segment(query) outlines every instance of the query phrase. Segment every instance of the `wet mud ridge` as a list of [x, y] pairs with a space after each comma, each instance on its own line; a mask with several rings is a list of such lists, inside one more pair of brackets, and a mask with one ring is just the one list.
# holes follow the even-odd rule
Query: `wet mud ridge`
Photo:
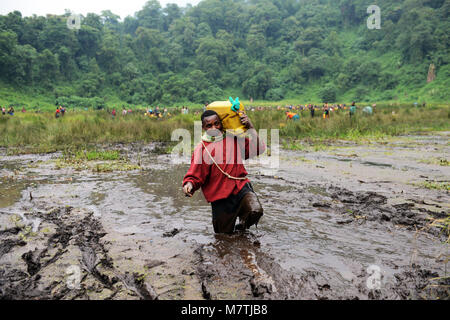
[[273, 258], [259, 251], [258, 246], [253, 243], [254, 234], [249, 233], [241, 235], [224, 236], [223, 243], [231, 242], [242, 245], [233, 249], [220, 247], [216, 244], [200, 246], [195, 252], [197, 256], [197, 274], [200, 279], [204, 299], [285, 300], [289, 299], [300, 300], [348, 300], [371, 299], [375, 300], [384, 299], [394, 300], [413, 299], [449, 299], [449, 279], [440, 279], [431, 284], [429, 280], [440, 278], [438, 274], [414, 264], [407, 267], [398, 267], [398, 271], [395, 275], [395, 282], [385, 285], [381, 288], [367, 288], [367, 271], [364, 267], [355, 272], [356, 276], [351, 285], [346, 288], [335, 286], [326, 274], [313, 270], [305, 270], [299, 274], [284, 270]]
[[[344, 188], [331, 185], [326, 186], [309, 184], [307, 186], [289, 181], [278, 176], [275, 180], [282, 181], [284, 187], [289, 187], [289, 193], [282, 195], [284, 203], [295, 206], [306, 206], [325, 212], [332, 213], [334, 222], [339, 225], [350, 224], [355, 224], [360, 225], [365, 223], [370, 224], [378, 228], [383, 228], [388, 229], [392, 227], [401, 227], [413, 232], [424, 232], [434, 236], [440, 241], [446, 241], [449, 235], [442, 229], [431, 223], [436, 219], [444, 219], [448, 217], [449, 213], [447, 209], [436, 203], [428, 203], [423, 200], [405, 198], [395, 203], [390, 203], [390, 199], [386, 196], [378, 192], [368, 191], [353, 192]], [[297, 199], [293, 199], [289, 194], [301, 195], [307, 200], [297, 204]], [[305, 187], [312, 189], [320, 190], [321, 192], [305, 193]], [[256, 180], [265, 181], [271, 176], [260, 175]]]
[[420, 231], [429, 233], [437, 237], [444, 242], [448, 236], [445, 231], [435, 226], [430, 225], [433, 219], [440, 219], [448, 217], [448, 213], [435, 207], [436, 210], [430, 210], [416, 205], [413, 200], [396, 204], [388, 204], [388, 198], [381, 194], [373, 192], [352, 192], [347, 190], [329, 186], [328, 191], [335, 203], [319, 202], [311, 204], [316, 207], [323, 207], [336, 208], [335, 212], [343, 218], [335, 221], [339, 224], [371, 222], [375, 224], [387, 224], [406, 227], [409, 231]]
[[0, 232], [0, 299], [7, 299], [154, 299], [158, 298], [151, 286], [143, 281], [142, 275], [135, 273], [122, 273], [115, 268], [114, 263], [107, 250], [105, 242], [101, 240], [106, 235], [100, 222], [94, 217], [92, 212], [76, 209], [69, 207], [42, 208], [36, 209], [26, 215], [26, 221], [39, 222], [40, 228], [33, 231], [30, 226], [23, 223], [24, 219], [15, 219], [16, 226]]

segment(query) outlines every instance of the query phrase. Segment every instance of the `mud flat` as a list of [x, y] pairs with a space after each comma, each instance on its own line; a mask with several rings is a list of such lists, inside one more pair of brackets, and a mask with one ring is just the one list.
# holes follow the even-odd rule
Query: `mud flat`
[[247, 166], [252, 182], [266, 212], [256, 230], [234, 235], [213, 235], [210, 208], [200, 193], [187, 200], [181, 192], [180, 185], [188, 164], [173, 163], [170, 156], [158, 154], [159, 145], [113, 145], [105, 148], [118, 150], [141, 169], [108, 172], [57, 166], [59, 154], [9, 156], [2, 150], [0, 168], [0, 298], [5, 299], [449, 299], [448, 234], [433, 223], [449, 216], [449, 168], [443, 160], [449, 160], [448, 133], [404, 137], [361, 145], [338, 141], [322, 151], [281, 151], [279, 166], [276, 170], [251, 162]]

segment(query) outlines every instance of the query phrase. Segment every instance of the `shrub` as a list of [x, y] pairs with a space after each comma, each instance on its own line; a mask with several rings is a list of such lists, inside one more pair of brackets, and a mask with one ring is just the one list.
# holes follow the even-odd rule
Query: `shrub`
[[326, 86], [319, 91], [319, 96], [323, 103], [324, 102], [334, 102], [336, 101], [337, 91], [336, 87], [334, 85], [328, 84]]

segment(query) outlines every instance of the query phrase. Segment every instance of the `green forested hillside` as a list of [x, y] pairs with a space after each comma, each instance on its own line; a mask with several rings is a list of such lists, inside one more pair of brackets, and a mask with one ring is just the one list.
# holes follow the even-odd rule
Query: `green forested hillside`
[[[43, 16], [23, 17], [18, 10], [0, 18], [0, 105], [38, 97], [46, 101], [93, 101], [144, 104], [202, 103], [235, 95], [243, 99], [274, 100], [290, 99], [339, 101], [346, 100], [369, 101], [389, 101], [448, 102], [450, 78], [449, 56], [450, 0], [204, 0], [196, 6], [180, 7], [172, 3], [162, 8], [158, 1], [151, 0], [132, 17], [120, 18], [106, 8], [101, 15], [89, 14], [81, 20], [81, 28], [77, 30], [67, 28], [68, 11], [65, 16]], [[381, 29], [369, 29], [366, 22], [370, 15], [366, 10], [371, 4], [381, 7]], [[427, 77], [431, 63], [435, 66], [436, 79], [428, 84]]]

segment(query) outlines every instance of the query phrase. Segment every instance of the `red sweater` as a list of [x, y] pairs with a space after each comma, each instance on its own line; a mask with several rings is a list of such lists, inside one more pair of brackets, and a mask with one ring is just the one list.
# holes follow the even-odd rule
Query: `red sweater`
[[[232, 194], [237, 194], [249, 180], [238, 180], [230, 179], [221, 172], [211, 160], [201, 142], [195, 149], [191, 161], [191, 165], [183, 180], [183, 186], [188, 182], [193, 183], [193, 192], [201, 188], [207, 202], [211, 202], [229, 197]], [[258, 155], [264, 152], [266, 148], [265, 144], [261, 143], [262, 148], [258, 150], [255, 140], [251, 145], [248, 138], [243, 139], [232, 136], [227, 136], [222, 141], [214, 142], [204, 142], [211, 155], [223, 171], [234, 177], [245, 177], [247, 172], [243, 164], [242, 154], [245, 150], [244, 159], [249, 159], [250, 157]]]

